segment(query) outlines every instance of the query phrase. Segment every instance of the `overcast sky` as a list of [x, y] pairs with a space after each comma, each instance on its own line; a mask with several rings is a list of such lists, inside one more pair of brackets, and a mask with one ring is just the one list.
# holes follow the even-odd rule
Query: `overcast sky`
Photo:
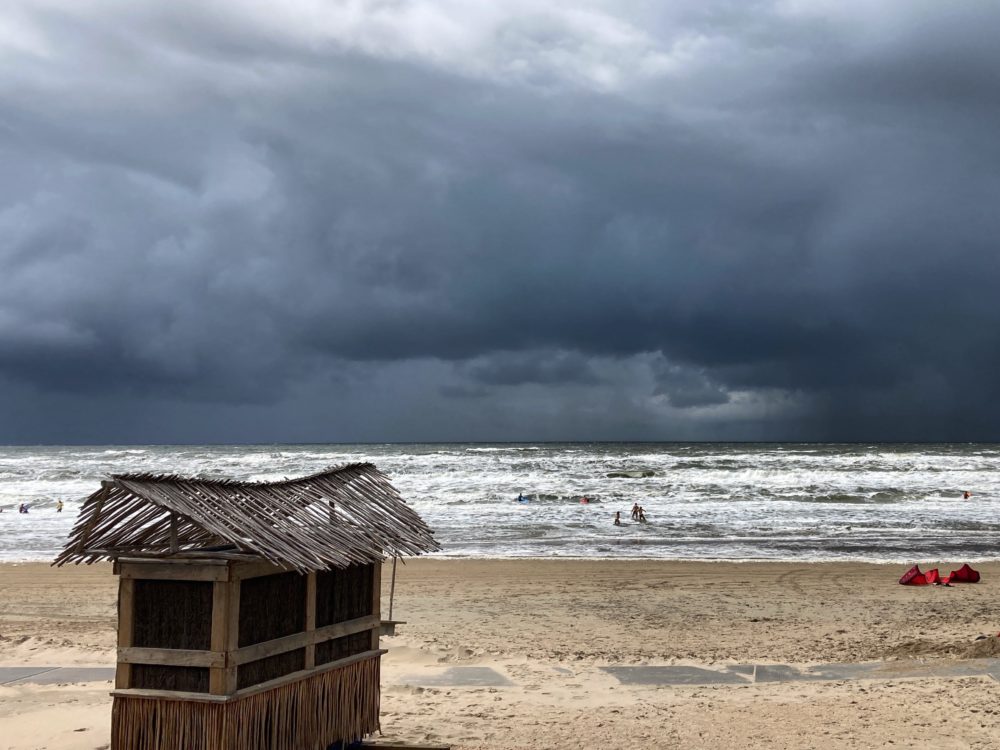
[[0, 442], [38, 443], [669, 439], [1000, 440], [1000, 5], [959, 0], [710, 0], [658, 1], [272, 0], [5, 0], [0, 18]]

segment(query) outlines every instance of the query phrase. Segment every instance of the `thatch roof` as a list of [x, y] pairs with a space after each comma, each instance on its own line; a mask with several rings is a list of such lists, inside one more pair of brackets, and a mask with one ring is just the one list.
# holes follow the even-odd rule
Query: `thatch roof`
[[85, 501], [66, 546], [54, 564], [76, 563], [135, 556], [260, 556], [275, 564], [303, 572], [380, 561], [386, 555], [414, 555], [439, 549], [430, 529], [405, 502], [383, 474], [371, 463], [357, 463], [329, 469], [306, 477], [275, 482], [254, 482], [189, 478], [173, 475], [115, 474]]

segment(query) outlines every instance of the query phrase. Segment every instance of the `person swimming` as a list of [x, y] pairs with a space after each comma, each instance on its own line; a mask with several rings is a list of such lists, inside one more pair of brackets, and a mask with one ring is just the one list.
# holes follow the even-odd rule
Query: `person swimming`
[[621, 526], [620, 511], [615, 513], [614, 522], [613, 520], [613, 525], [617, 526]]
[[968, 491], [963, 491], [963, 499], [969, 499], [972, 497], [972, 493]]
[[632, 520], [638, 520], [639, 517], [640, 507], [638, 503], [634, 503], [631, 512], [631, 516]]
[[529, 501], [528, 498], [524, 497], [522, 493], [519, 493], [519, 494], [516, 501], [520, 503], [525, 503]]
[[56, 508], [56, 512], [60, 514], [63, 510], [64, 504], [62, 500], [58, 500], [57, 503]]

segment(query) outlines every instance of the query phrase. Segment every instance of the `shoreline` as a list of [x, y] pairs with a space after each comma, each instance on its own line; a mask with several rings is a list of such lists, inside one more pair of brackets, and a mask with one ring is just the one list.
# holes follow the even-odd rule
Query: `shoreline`
[[[901, 573], [914, 564], [920, 565], [945, 566], [955, 564], [957, 568], [963, 563], [987, 565], [1000, 562], [1000, 555], [983, 557], [962, 557], [956, 564], [952, 558], [880, 558], [860, 557], [812, 558], [770, 558], [766, 557], [720, 558], [617, 556], [608, 557], [595, 555], [581, 556], [560, 556], [556, 555], [534, 556], [517, 556], [449, 554], [434, 553], [420, 556], [419, 560], [450, 562], [473, 561], [502, 563], [511, 562], [556, 562], [575, 563], [598, 562], [615, 562], [711, 565], [715, 564], [778, 565], [860, 565], [905, 566]], [[7, 558], [0, 556], [0, 570], [5, 566], [23, 566], [27, 565], [49, 567], [59, 551], [46, 558]]]

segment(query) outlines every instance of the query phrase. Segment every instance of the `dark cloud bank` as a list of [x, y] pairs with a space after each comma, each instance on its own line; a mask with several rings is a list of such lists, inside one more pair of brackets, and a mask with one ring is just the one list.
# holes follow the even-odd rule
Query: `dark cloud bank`
[[352, 6], [307, 2], [40, 3], [17, 0], [0, 13], [0, 440], [14, 443], [529, 439], [828, 439], [979, 440], [999, 438], [1000, 282], [1000, 49], [994, 42], [1000, 11], [979, 3], [758, 2], [620, 3], [518, 3], [394, 2]]

